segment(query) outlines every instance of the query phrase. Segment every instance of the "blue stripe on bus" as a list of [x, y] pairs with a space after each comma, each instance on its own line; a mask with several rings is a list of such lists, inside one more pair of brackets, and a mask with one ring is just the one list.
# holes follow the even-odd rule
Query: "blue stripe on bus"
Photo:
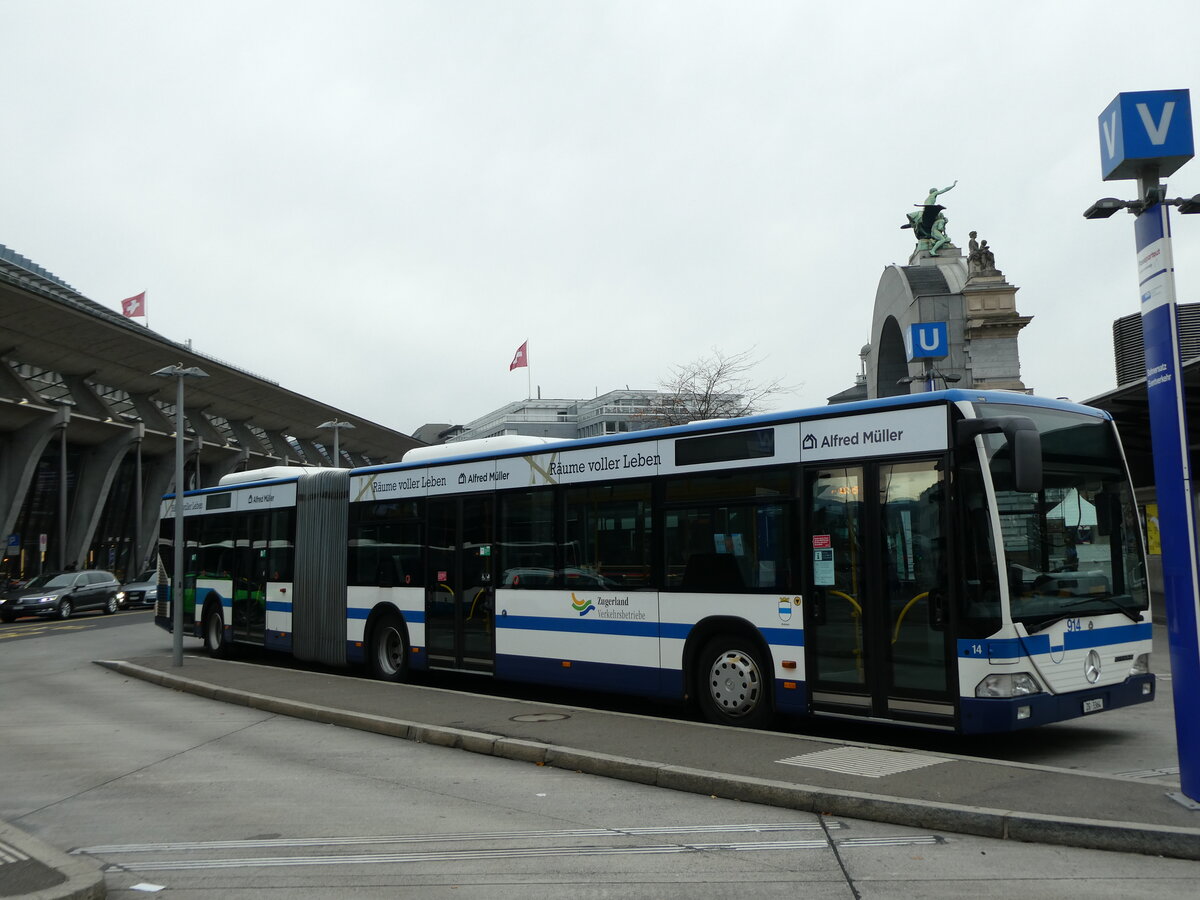
[[[509, 614], [500, 616], [496, 620], [498, 628], [556, 632], [615, 634], [623, 636], [656, 637], [663, 639], [686, 640], [694, 627], [692, 624], [601, 619], [586, 617], [577, 619], [554, 617], [518, 616]], [[759, 630], [770, 645], [803, 647], [805, 643], [803, 629], [763, 628]]]
[[1025, 638], [981, 639], [958, 639], [957, 644], [957, 655], [964, 658], [1009, 659], [1046, 654], [1052, 652], [1100, 647], [1152, 639], [1152, 626], [1149, 622], [1087, 630], [1071, 631], [1064, 633], [1062, 645], [1052, 645], [1048, 635], [1038, 634]]
[[[399, 609], [400, 613], [407, 623], [424, 623], [426, 618], [424, 610], [413, 610]], [[366, 620], [369, 616], [372, 610], [364, 608], [354, 608], [352, 607], [347, 609], [346, 614], [348, 620]]]
[[268, 601], [266, 604], [267, 611], [276, 612], [284, 612], [288, 613], [292, 612], [292, 603], [289, 601]]
[[1066, 632], [1063, 641], [1066, 649], [1077, 649], [1083, 647], [1097, 647], [1120, 643], [1152, 639], [1152, 624], [1147, 622], [1085, 631]]
[[602, 619], [591, 617], [573, 619], [549, 617], [525, 616], [517, 616], [509, 614], [496, 617], [497, 628], [560, 632], [595, 633], [645, 637], [660, 637], [660, 626], [658, 622]]
[[770, 645], [803, 647], [805, 644], [804, 633], [803, 629], [781, 628], [759, 628], [760, 631]]

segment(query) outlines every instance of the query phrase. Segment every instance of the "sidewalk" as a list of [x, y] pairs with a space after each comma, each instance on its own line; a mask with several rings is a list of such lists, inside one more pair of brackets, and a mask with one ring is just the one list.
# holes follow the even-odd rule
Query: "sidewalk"
[[[459, 692], [416, 685], [395, 685], [358, 678], [188, 656], [182, 669], [172, 668], [170, 655], [98, 662], [114, 671], [174, 689], [279, 714], [520, 761], [542, 764], [672, 789], [825, 814], [995, 838], [1200, 860], [1200, 815], [1168, 797], [1164, 784], [1055, 768], [911, 751], [783, 733], [753, 731]], [[104, 898], [103, 877], [79, 857], [71, 857], [0, 822], [0, 898]]]

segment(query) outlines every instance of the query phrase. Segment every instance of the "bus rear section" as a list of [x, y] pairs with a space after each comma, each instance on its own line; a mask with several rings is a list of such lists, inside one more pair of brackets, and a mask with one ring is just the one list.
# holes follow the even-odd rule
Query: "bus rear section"
[[[294, 469], [286, 479], [271, 478], [279, 469], [252, 473], [260, 482], [239, 484], [245, 473], [233, 477], [230, 485], [183, 494], [184, 533], [182, 598], [184, 634], [202, 639], [210, 652], [223, 657], [234, 642], [292, 651], [297, 479]], [[169, 632], [173, 629], [175, 513], [176, 497], [168, 496], [162, 503], [159, 552], [171, 586], [163, 592], [156, 607], [155, 623]]]

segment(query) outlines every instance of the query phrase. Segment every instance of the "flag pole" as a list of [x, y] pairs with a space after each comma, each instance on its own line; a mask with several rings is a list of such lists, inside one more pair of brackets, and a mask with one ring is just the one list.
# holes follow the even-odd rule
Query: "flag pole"
[[529, 356], [528, 345], [528, 341], [526, 341], [525, 348], [525, 354], [527, 374], [527, 400], [532, 399], [531, 378], [531, 367], [528, 362]]

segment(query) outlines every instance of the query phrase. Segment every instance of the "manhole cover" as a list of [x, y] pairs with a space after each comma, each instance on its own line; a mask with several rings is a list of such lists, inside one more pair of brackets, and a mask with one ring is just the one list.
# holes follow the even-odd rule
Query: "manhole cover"
[[511, 721], [518, 722], [531, 722], [533, 723], [555, 721], [569, 719], [569, 715], [552, 713], [536, 713], [534, 714], [519, 715], [511, 718]]

